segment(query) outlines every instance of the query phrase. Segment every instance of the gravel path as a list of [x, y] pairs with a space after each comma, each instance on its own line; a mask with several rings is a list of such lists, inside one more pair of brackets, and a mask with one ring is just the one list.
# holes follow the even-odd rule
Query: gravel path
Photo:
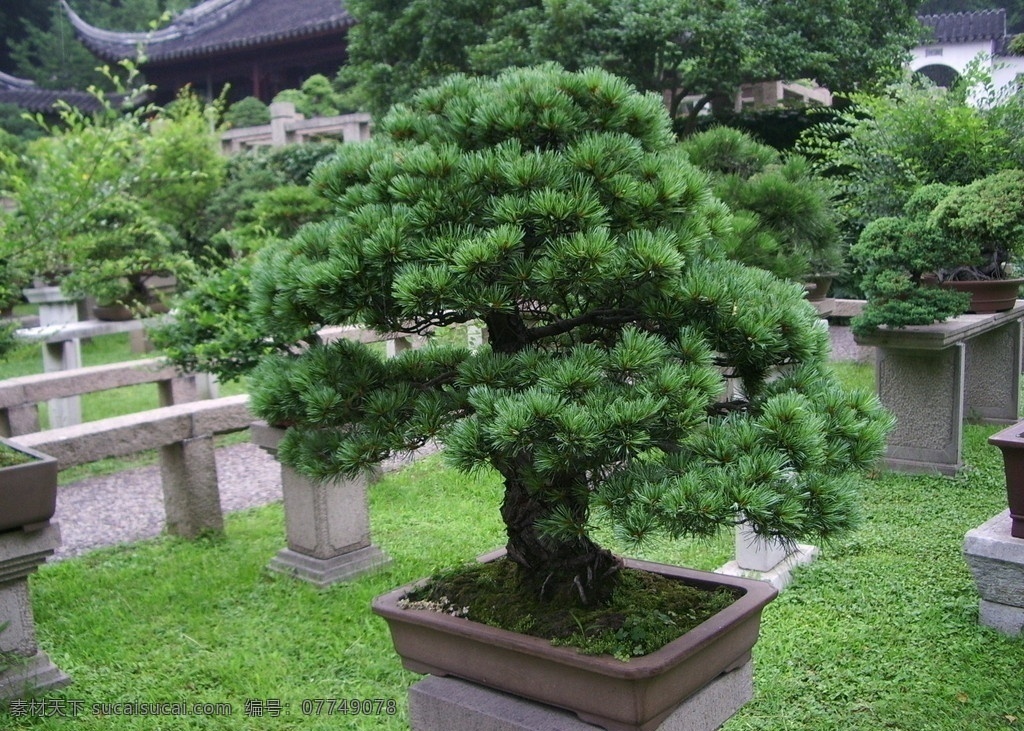
[[[164, 512], [159, 467], [155, 465], [101, 477], [90, 478], [63, 486], [58, 491], [56, 520], [60, 522], [63, 544], [56, 552], [56, 558], [75, 556], [92, 549], [159, 536], [164, 529]], [[244, 443], [218, 449], [216, 454], [222, 509], [227, 512], [273, 503], [282, 499], [279, 466], [275, 459], [255, 445]], [[848, 327], [830, 328], [834, 359], [871, 362], [874, 350], [856, 345]]]
[[[58, 559], [73, 556], [95, 548], [160, 536], [164, 528], [164, 510], [159, 465], [153, 465], [75, 482], [59, 487], [55, 519], [61, 524], [62, 544], [55, 554]], [[217, 449], [216, 457], [222, 509], [226, 513], [282, 500], [279, 465], [274, 458], [253, 444], [244, 443]]]

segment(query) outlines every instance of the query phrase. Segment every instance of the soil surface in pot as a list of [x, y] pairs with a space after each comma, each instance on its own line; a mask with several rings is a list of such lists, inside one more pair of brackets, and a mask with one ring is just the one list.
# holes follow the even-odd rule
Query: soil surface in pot
[[555, 604], [522, 591], [517, 577], [518, 567], [506, 558], [489, 562], [474, 564], [434, 576], [426, 585], [409, 594], [402, 606], [443, 612], [492, 626], [549, 640], [554, 644], [574, 647], [587, 654], [609, 654], [623, 660], [648, 654], [681, 636], [734, 602], [738, 595], [726, 587], [709, 589], [692, 586], [677, 580], [635, 569], [624, 568], [610, 605], [593, 607]]
[[33, 457], [25, 453], [12, 448], [4, 444], [0, 444], [0, 468], [23, 464], [33, 461]]

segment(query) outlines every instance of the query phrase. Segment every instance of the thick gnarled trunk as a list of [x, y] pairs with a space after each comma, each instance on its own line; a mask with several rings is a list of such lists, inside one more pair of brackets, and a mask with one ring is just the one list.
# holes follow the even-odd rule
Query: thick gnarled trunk
[[[518, 476], [505, 474], [505, 497], [500, 510], [505, 523], [508, 540], [506, 548], [508, 557], [520, 567], [524, 587], [547, 601], [591, 606], [606, 603], [610, 598], [617, 581], [622, 561], [584, 535], [565, 541], [558, 541], [541, 534], [537, 527], [537, 521], [548, 516], [555, 502], [545, 501], [541, 495], [528, 489]], [[585, 501], [569, 502], [579, 519], [585, 518], [587, 507]], [[556, 503], [562, 506], [567, 503], [564, 492]]]

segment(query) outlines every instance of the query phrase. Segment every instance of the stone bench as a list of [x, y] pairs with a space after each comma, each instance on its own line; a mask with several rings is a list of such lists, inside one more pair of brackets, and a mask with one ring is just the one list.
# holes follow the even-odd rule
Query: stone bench
[[39, 450], [56, 458], [61, 469], [112, 457], [122, 457], [153, 449], [159, 449], [162, 483], [168, 532], [185, 537], [195, 537], [205, 532], [224, 530], [214, 450], [214, 435], [248, 429], [254, 418], [248, 408], [249, 396], [243, 395], [168, 406], [142, 412], [14, 437], [11, 442]]

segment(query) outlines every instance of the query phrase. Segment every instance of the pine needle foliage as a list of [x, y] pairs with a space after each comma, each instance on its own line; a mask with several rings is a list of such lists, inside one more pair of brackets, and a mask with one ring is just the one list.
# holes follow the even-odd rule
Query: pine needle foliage
[[252, 378], [254, 409], [273, 423], [290, 426], [279, 455], [305, 473], [324, 480], [370, 467], [390, 455], [440, 438], [450, 462], [464, 471], [493, 467], [505, 481], [501, 512], [508, 534], [507, 548], [525, 586], [542, 597], [571, 596], [581, 604], [603, 603], [614, 585], [622, 562], [588, 537], [593, 519], [613, 519], [623, 536], [639, 542], [655, 534], [703, 536], [746, 519], [758, 533], [789, 539], [830, 536], [853, 521], [852, 471], [871, 466], [891, 424], [872, 395], [844, 392], [823, 366], [829, 342], [800, 286], [726, 259], [717, 243], [727, 232], [729, 214], [674, 141], [661, 101], [598, 69], [573, 73], [546, 66], [507, 72], [494, 79], [451, 78], [388, 114], [367, 144], [347, 146], [314, 172], [314, 184], [335, 206], [332, 220], [303, 228], [292, 240], [264, 252], [254, 274], [255, 310], [268, 333], [354, 323], [383, 331], [428, 334], [436, 327], [478, 320], [486, 324], [489, 343], [477, 351], [437, 344], [386, 361], [359, 343], [337, 342], [266, 358]]

